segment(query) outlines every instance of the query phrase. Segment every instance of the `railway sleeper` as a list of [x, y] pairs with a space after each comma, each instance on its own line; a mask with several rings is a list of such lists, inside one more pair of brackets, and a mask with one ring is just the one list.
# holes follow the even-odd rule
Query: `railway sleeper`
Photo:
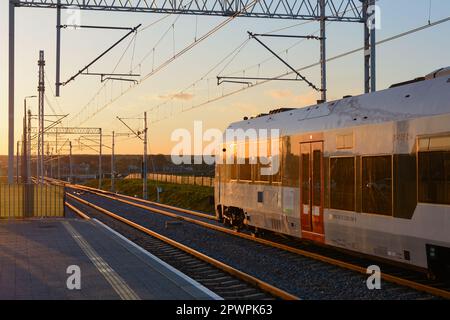
[[[229, 281], [224, 281], [216, 282], [219, 284], [225, 286], [230, 285], [239, 284], [240, 282], [232, 278], [231, 277]], [[213, 283], [216, 281], [212, 281], [208, 279], [201, 279], [198, 281], [204, 281], [206, 283]]]
[[[211, 273], [207, 274], [203, 273], [199, 273], [203, 278], [217, 280], [222, 279], [224, 274], [218, 271], [214, 272], [216, 273]], [[225, 277], [227, 277], [226, 275]]]
[[233, 295], [246, 296], [252, 294], [259, 293], [258, 290], [255, 289], [251, 287], [246, 286], [241, 289], [237, 290], [216, 289], [214, 291], [220, 295]]
[[224, 274], [220, 277], [213, 278], [213, 277], [202, 278], [202, 281], [223, 281], [233, 279], [231, 276], [225, 275]]

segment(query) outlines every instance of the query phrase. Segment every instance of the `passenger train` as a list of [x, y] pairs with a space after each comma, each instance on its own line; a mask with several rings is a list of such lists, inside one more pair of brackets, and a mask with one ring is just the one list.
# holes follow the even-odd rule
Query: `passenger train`
[[[269, 155], [273, 162], [276, 156], [280, 161], [280, 168], [272, 175], [261, 176], [261, 168], [268, 165], [249, 160], [249, 150], [252, 143], [261, 148], [261, 142], [248, 139], [225, 142], [219, 156], [226, 160], [216, 166], [215, 191], [215, 203], [217, 215], [225, 223], [239, 227], [250, 227], [256, 230], [267, 230], [404, 264], [438, 276], [450, 276], [450, 68], [444, 68], [420, 78], [391, 86], [385, 90], [358, 96], [347, 96], [342, 99], [302, 108], [282, 109], [231, 124], [228, 129], [242, 129], [245, 133], [250, 129], [279, 129], [279, 151]], [[236, 145], [241, 145], [246, 151], [243, 161], [239, 161]]]

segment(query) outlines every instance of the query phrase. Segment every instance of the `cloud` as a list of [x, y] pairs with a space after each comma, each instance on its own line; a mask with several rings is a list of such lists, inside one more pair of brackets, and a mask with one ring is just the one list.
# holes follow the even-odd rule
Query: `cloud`
[[156, 95], [155, 94], [142, 96], [140, 99], [147, 102], [149, 101], [153, 101], [158, 100], [156, 101], [165, 100], [172, 100], [188, 101], [193, 99], [195, 94], [178, 92], [179, 93], [172, 93]]
[[293, 99], [294, 103], [300, 104], [305, 106], [306, 105], [312, 105], [317, 103], [317, 99], [321, 99], [319, 98], [317, 93], [313, 91], [309, 91], [308, 93], [302, 95], [294, 96]]
[[240, 102], [236, 102], [232, 104], [232, 108], [240, 111], [246, 113], [257, 113], [258, 111], [258, 109], [256, 105], [252, 103]]
[[284, 90], [271, 90], [265, 93], [275, 100], [280, 100], [280, 103], [287, 104], [294, 106], [296, 105], [303, 106], [315, 104], [318, 98], [317, 93], [313, 91], [310, 91], [304, 94], [296, 95], [289, 88]]
[[189, 93], [173, 93], [175, 94], [159, 95], [158, 97], [159, 99], [166, 100], [172, 99], [176, 100], [187, 101], [192, 100], [194, 97], [194, 95]]
[[281, 99], [290, 98], [294, 95], [293, 94], [291, 90], [272, 90], [268, 92], [268, 95], [275, 99]]

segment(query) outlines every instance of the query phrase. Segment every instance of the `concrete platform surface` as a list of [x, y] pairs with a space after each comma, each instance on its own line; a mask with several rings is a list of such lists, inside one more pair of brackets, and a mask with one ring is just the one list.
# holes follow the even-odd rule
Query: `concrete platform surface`
[[0, 221], [0, 299], [6, 300], [19, 299], [36, 299], [40, 300], [57, 299], [110, 300], [122, 299], [127, 300], [150, 299], [183, 300], [210, 299], [220, 298], [199, 284], [134, 244], [96, 220], [86, 221], [74, 219], [41, 219], [39, 220], [9, 221]]

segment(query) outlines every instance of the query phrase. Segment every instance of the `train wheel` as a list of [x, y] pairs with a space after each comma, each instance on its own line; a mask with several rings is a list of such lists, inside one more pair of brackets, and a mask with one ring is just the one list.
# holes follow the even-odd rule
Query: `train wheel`
[[432, 272], [428, 272], [427, 274], [427, 278], [430, 280], [435, 281], [437, 279], [436, 274], [435, 276]]
[[229, 220], [225, 218], [224, 218], [222, 222], [224, 226], [229, 227], [231, 227], [231, 224]]
[[251, 236], [255, 238], [256, 238], [260, 237], [261, 233], [259, 229], [255, 227], [251, 232]]

